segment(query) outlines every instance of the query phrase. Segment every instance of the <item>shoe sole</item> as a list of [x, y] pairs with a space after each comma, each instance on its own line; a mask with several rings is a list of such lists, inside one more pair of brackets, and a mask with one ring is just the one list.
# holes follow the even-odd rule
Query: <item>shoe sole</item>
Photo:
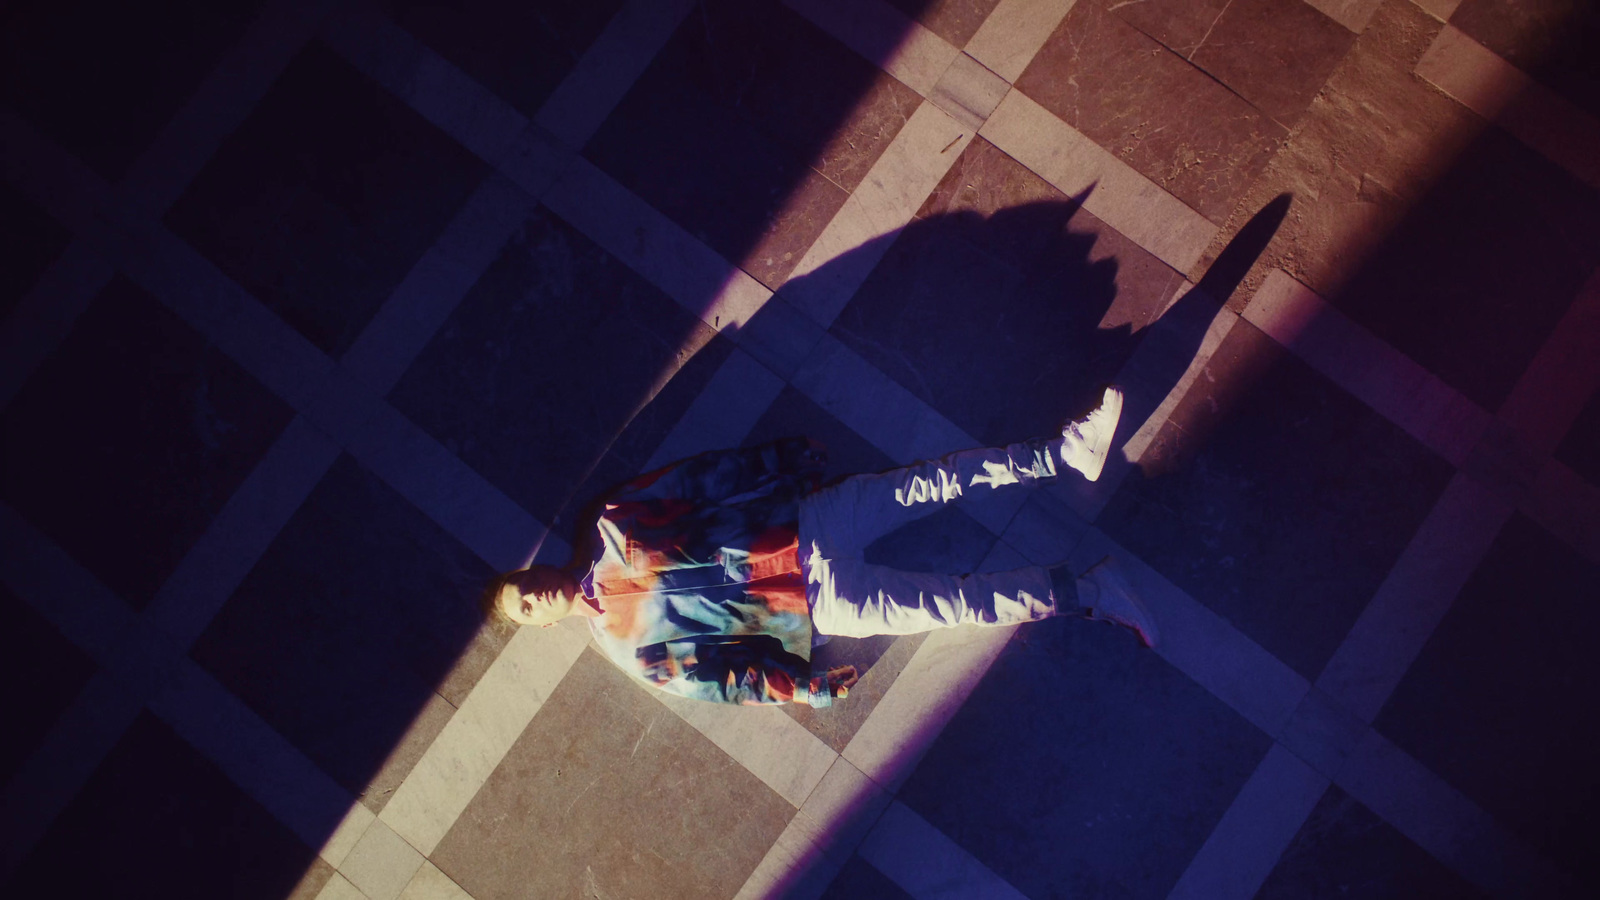
[[1091, 457], [1096, 463], [1092, 470], [1081, 472], [1089, 482], [1097, 481], [1102, 472], [1111, 447], [1120, 418], [1124, 399], [1121, 391], [1115, 388], [1107, 388], [1099, 409], [1110, 411], [1111, 419], [1109, 428], [1097, 431], [1095, 444], [1091, 448]]

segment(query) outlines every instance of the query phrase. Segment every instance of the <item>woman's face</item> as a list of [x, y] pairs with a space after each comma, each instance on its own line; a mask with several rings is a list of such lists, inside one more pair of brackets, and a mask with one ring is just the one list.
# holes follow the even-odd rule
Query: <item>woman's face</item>
[[519, 624], [549, 627], [572, 612], [574, 604], [578, 601], [579, 589], [573, 576], [563, 569], [546, 566], [536, 566], [513, 573], [507, 580], [500, 594], [500, 606], [506, 616]]

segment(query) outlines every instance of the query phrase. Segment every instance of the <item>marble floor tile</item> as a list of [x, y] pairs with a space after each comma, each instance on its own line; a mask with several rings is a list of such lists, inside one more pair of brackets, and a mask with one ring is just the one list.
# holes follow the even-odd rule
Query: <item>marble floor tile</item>
[[1589, 888], [1600, 886], [1600, 872], [1583, 836], [1594, 831], [1593, 811], [1585, 799], [1593, 794], [1595, 777], [1586, 755], [1600, 728], [1600, 718], [1576, 699], [1594, 693], [1600, 678], [1588, 648], [1596, 626], [1594, 605], [1588, 601], [1599, 570], [1525, 517], [1516, 516], [1507, 524], [1375, 721], [1373, 726]]
[[1147, 449], [1139, 470], [1131, 472], [1096, 523], [1106, 533], [1308, 679], [1314, 679], [1378, 587], [1446, 485], [1453, 467], [1318, 374], [1243, 320], [1231, 330], [1166, 425], [1172, 444]]
[[[344, 787], [361, 795], [379, 775], [389, 787], [405, 778], [397, 763], [415, 759], [448, 717], [423, 716], [432, 725], [417, 731], [412, 722], [438, 699], [433, 692], [478, 632], [482, 616], [476, 601], [495, 572], [367, 470], [346, 455], [335, 464], [196, 643], [190, 655]], [[380, 809], [387, 795], [374, 795], [368, 805]]]
[[0, 274], [0, 321], [8, 319], [21, 299], [34, 285], [47, 268], [60, 256], [70, 242], [73, 233], [9, 185], [0, 185], [0, 219], [9, 223], [13, 238], [7, 250], [8, 264]]
[[935, 33], [959, 49], [967, 43], [998, 4], [1000, 0], [886, 0], [887, 3]]
[[477, 899], [589, 895], [732, 897], [796, 811], [789, 804], [596, 652], [585, 651], [431, 856], [432, 862]]
[[1579, 236], [1600, 233], [1600, 194], [1498, 129], [1488, 129], [1474, 140], [1343, 288], [1327, 296], [1336, 307], [1488, 410], [1498, 408], [1600, 261], [1600, 243]]
[[0, 102], [23, 115], [110, 180], [118, 180], [245, 30], [258, 3], [202, 4], [174, 0], [146, 5], [106, 7], [88, 0], [84, 2], [9, 5], [0, 19], [0, 34], [5, 34]]
[[135, 895], [195, 898], [233, 897], [278, 900], [294, 893], [305, 871], [316, 863], [315, 853], [203, 756], [152, 715], [141, 714], [33, 852], [3, 887], [8, 896], [128, 896], [133, 886]]
[[588, 159], [770, 288], [778, 287], [919, 104], [919, 96], [775, 0], [752, 3], [716, 3], [688, 18], [583, 151]]
[[867, 897], [883, 900], [913, 900], [913, 895], [908, 893], [870, 863], [857, 855], [851, 857], [835, 878], [821, 895], [821, 900], [860, 900]]
[[1270, 738], [1119, 628], [1061, 617], [1021, 627], [905, 784], [900, 800], [1026, 896], [1046, 896], [1067, 887], [1089, 895], [1164, 898], [1270, 745]]
[[1462, 900], [1487, 897], [1338, 787], [1330, 786], [1287, 848], [1256, 896], [1257, 900], [1313, 900], [1357, 898], [1364, 900]]
[[400, 25], [528, 116], [533, 117], [623, 4], [623, 0], [568, 0], [532, 5], [477, 1], [461, 4], [443, 4], [426, 0], [384, 0], [379, 6]]
[[1600, 391], [1590, 398], [1555, 451], [1555, 457], [1592, 484], [1600, 487]]
[[242, 125], [226, 141], [163, 220], [174, 231], [326, 353], [340, 356], [457, 212], [488, 171], [484, 164], [320, 42], [312, 41], [296, 57]]
[[374, 820], [340, 865], [339, 871], [370, 900], [396, 900], [412, 879], [424, 862], [423, 856], [380, 820]]
[[8, 737], [0, 745], [0, 784], [9, 784], [68, 707], [76, 701], [96, 670], [93, 660], [70, 641], [54, 626], [7, 588], [0, 586], [0, 613], [9, 624], [4, 640], [7, 649], [0, 657], [0, 674], [6, 684], [19, 686], [11, 693], [7, 718]]
[[1187, 57], [1194, 65], [1217, 78], [1262, 112], [1283, 124], [1293, 124], [1355, 41], [1355, 34], [1302, 0], [1235, 0], [1226, 6], [1201, 42]]
[[[556, 524], [570, 538], [576, 493], [594, 494], [636, 474], [730, 349], [725, 340], [615, 258], [542, 207], [513, 236], [394, 388], [389, 398], [396, 407], [543, 522]], [[597, 353], [605, 359], [603, 377], [593, 368]]]
[[1600, 117], [1600, 63], [1596, 62], [1594, 48], [1600, 40], [1600, 11], [1589, 4], [1567, 0], [1532, 0], [1515, 4], [1494, 3], [1489, 0], [1463, 0], [1450, 15], [1449, 22], [1523, 71], [1529, 73], [1590, 114]]
[[1078, 2], [1017, 82], [1015, 87], [1215, 223], [1224, 220], [1243, 191], [1263, 169], [1287, 131], [1231, 91], [1094, 2]]
[[131, 282], [119, 276], [95, 297], [66, 341], [39, 367], [3, 414], [4, 498], [136, 609], [144, 608], [289, 421], [292, 412], [233, 361]]

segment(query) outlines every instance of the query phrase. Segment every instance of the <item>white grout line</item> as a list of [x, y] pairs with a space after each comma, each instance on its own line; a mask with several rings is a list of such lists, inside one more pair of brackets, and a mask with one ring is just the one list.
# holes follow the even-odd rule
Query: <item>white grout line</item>
[[846, 760], [838, 757], [738, 892], [734, 900], [782, 897], [786, 900], [815, 900], [823, 893], [891, 801], [889, 795]]
[[1425, 766], [1370, 729], [1347, 763], [1335, 777], [1334, 783], [1460, 875], [1496, 897], [1540, 898], [1577, 896], [1554, 866], [1504, 830], [1493, 818]]
[[1330, 783], [1327, 777], [1318, 773], [1282, 747], [1274, 743], [1167, 896], [1168, 900], [1249, 900], [1254, 897]]
[[973, 138], [973, 132], [932, 103], [921, 103], [793, 270], [781, 296], [823, 328], [830, 326], [942, 179]]
[[978, 133], [1068, 196], [1086, 194], [1085, 209], [1179, 272], [1189, 272], [1218, 232], [1216, 225], [1034, 101], [1012, 89]]
[[569, 619], [550, 629], [519, 628], [436, 739], [430, 745], [380, 813], [379, 818], [425, 856], [432, 853], [590, 641], [587, 624]]
[[1542, 456], [1554, 452], [1590, 397], [1600, 390], [1600, 268], [1590, 277], [1529, 365], [1498, 412], [1498, 418], [1515, 428], [1534, 453]]
[[924, 97], [929, 96], [960, 50], [881, 0], [783, 0], [787, 5], [842, 43]]
[[983, 898], [987, 900], [1025, 900], [1024, 895], [926, 820], [899, 801], [894, 801], [861, 845], [860, 855], [917, 900], [952, 900], [956, 898]]
[[1412, 0], [1413, 3], [1440, 21], [1448, 21], [1462, 0]]
[[1000, 0], [965, 47], [967, 53], [1008, 82], [1013, 84], [1022, 74], [1075, 4], [1076, 0]]
[[771, 291], [586, 160], [577, 159], [544, 199], [546, 206], [711, 327], [718, 331], [744, 326], [771, 296]]
[[651, 691], [651, 695], [706, 737], [793, 806], [800, 807], [840, 756], [797, 721], [775, 707], [748, 709], [740, 705], [711, 703], [679, 697], [660, 691]]
[[1367, 722], [1372, 720], [1449, 609], [1458, 591], [1484, 556], [1513, 508], [1510, 502], [1464, 473], [1457, 473], [1317, 680], [1317, 687]]
[[735, 347], [644, 466], [644, 471], [651, 471], [674, 461], [712, 450], [739, 446], [781, 392], [785, 382], [739, 347]]
[[1373, 15], [1382, 4], [1384, 0], [1305, 0], [1306, 4], [1358, 35], [1362, 33]]
[[545, 102], [534, 119], [569, 149], [578, 150], [584, 146], [630, 89], [676, 30], [693, 5], [692, 0], [628, 0], [587, 50], [574, 68]]
[[242, 37], [144, 151], [117, 188], [118, 199], [144, 217], [159, 218], [185, 191], [228, 135], [237, 128], [313, 34], [319, 21], [345, 0], [279, 0], [262, 9]]
[[1600, 487], [1585, 480], [1559, 461], [1551, 460], [1545, 464], [1520, 502], [1521, 511], [1593, 562], [1600, 563]]
[[79, 317], [113, 278], [115, 269], [82, 238], [72, 241], [60, 257], [19, 302], [4, 324], [4, 332], [0, 339], [0, 409], [7, 407], [30, 376], [65, 339]]
[[1416, 66], [1416, 74], [1489, 121], [1496, 122], [1521, 141], [1592, 186], [1600, 187], [1600, 121], [1545, 87], [1454, 26], [1446, 24]]
[[342, 358], [341, 365], [381, 396], [387, 394], [534, 210], [534, 203], [523, 191], [500, 174], [491, 174], [474, 192], [432, 246], [414, 266]]
[[1315, 369], [1459, 468], [1489, 428], [1491, 416], [1421, 366], [1349, 319], [1280, 269], [1271, 271], [1243, 312], [1243, 317], [1302, 358]]

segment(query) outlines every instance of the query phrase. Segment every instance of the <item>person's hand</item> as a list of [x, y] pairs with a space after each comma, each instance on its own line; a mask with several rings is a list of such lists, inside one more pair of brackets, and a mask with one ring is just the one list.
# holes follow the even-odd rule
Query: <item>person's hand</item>
[[827, 673], [827, 680], [834, 696], [842, 699], [848, 695], [848, 689], [856, 684], [859, 679], [859, 673], [853, 665], [846, 665], [830, 669]]

